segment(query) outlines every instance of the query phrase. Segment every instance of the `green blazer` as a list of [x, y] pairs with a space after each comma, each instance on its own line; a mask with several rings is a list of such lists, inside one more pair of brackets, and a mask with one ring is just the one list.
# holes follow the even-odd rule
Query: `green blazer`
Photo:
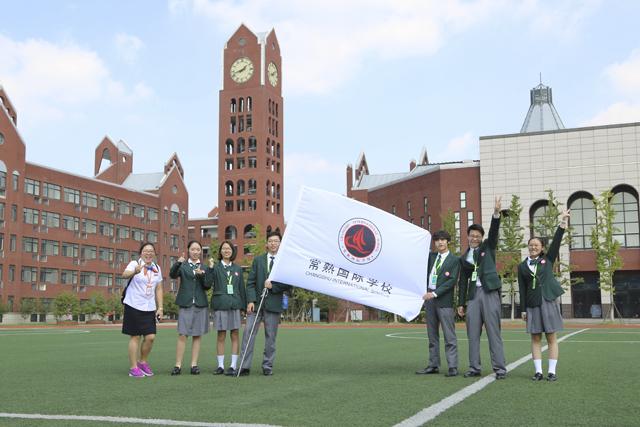
[[528, 257], [518, 266], [518, 279], [521, 309], [524, 311], [524, 307], [537, 307], [541, 305], [543, 296], [548, 301], [553, 301], [558, 297], [564, 293], [564, 291], [553, 273], [553, 266], [559, 255], [559, 250], [564, 232], [564, 228], [558, 227], [555, 233], [551, 244], [547, 253], [537, 258], [535, 263], [537, 266], [535, 270], [536, 284], [535, 290], [533, 287], [533, 273], [528, 265]]
[[[433, 291], [437, 296], [435, 300], [437, 307], [442, 308], [452, 308], [454, 301], [454, 294], [455, 286], [457, 283], [460, 270], [460, 262], [458, 257], [449, 252], [439, 269], [437, 276], [436, 289]], [[428, 272], [429, 276], [427, 278], [429, 284], [431, 279], [430, 274], [437, 258], [438, 252], [431, 252], [428, 261]]]
[[[496, 267], [496, 252], [499, 235], [500, 218], [496, 218], [492, 217], [489, 233], [487, 238], [480, 245], [475, 253], [474, 260], [477, 267], [477, 275], [485, 292], [489, 292], [500, 289], [502, 285]], [[460, 279], [458, 285], [458, 306], [465, 306], [467, 301], [471, 300], [475, 297], [476, 287], [476, 283], [470, 283], [472, 274], [474, 270], [474, 264], [471, 264], [466, 261], [470, 248], [460, 257], [461, 263], [461, 270]]]
[[[214, 310], [233, 310], [237, 309], [246, 310], [247, 301], [242, 268], [233, 263], [227, 268], [223, 266], [222, 262], [218, 262], [213, 268], [207, 268], [207, 275], [213, 283], [213, 290], [211, 300], [211, 308]], [[227, 286], [229, 283], [233, 288], [233, 293], [228, 293]]]
[[180, 286], [176, 298], [176, 304], [181, 307], [186, 308], [190, 307], [194, 304], [198, 307], [207, 307], [207, 301], [206, 290], [211, 288], [211, 281], [206, 279], [206, 274], [195, 276], [193, 269], [189, 264], [187, 260], [183, 263], [179, 262], [174, 263], [170, 270], [169, 276], [173, 279], [180, 278]]
[[[255, 309], [257, 310], [260, 298], [264, 288], [264, 284], [268, 277], [268, 252], [254, 258], [248, 279], [247, 286], [247, 303], [255, 303]], [[283, 311], [282, 306], [282, 297], [283, 293], [291, 288], [291, 286], [277, 282], [272, 282], [272, 288], [268, 293], [263, 304], [264, 309], [269, 312], [280, 313]]]

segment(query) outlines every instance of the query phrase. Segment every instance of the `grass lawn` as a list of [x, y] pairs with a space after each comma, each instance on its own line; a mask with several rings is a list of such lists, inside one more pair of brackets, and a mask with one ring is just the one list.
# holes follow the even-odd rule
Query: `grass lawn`
[[[176, 334], [174, 329], [161, 329], [150, 359], [157, 376], [141, 379], [129, 378], [126, 351], [127, 338], [116, 329], [97, 329], [74, 330], [0, 329], [0, 412], [156, 418], [205, 422], [319, 426], [336, 425], [387, 426], [396, 424], [474, 382], [462, 377], [446, 378], [442, 375], [417, 376], [413, 372], [427, 364], [427, 346], [424, 329], [408, 328], [305, 329], [281, 328], [278, 337], [278, 351], [272, 377], [262, 377], [260, 366], [263, 345], [262, 330], [257, 341], [252, 373], [249, 377], [235, 378], [211, 375], [215, 366], [213, 333], [204, 338], [200, 364], [203, 373], [199, 376], [183, 375], [174, 378], [168, 374], [174, 363]], [[640, 329], [590, 329], [560, 343], [559, 382], [531, 382], [532, 366], [530, 361], [509, 373], [507, 380], [493, 383], [436, 418], [428, 425], [449, 425], [467, 422], [477, 425], [638, 425], [640, 415], [638, 360], [640, 356]], [[503, 334], [508, 364], [529, 353], [529, 336], [522, 330], [504, 329]], [[0, 426], [108, 426], [112, 423], [80, 421], [46, 421], [0, 418]], [[458, 330], [461, 373], [467, 368], [467, 343], [464, 330]], [[490, 371], [487, 342], [482, 342], [484, 374]]]

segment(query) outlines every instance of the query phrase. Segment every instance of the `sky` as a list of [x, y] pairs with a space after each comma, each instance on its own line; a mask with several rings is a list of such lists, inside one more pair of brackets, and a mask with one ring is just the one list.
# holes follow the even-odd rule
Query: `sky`
[[225, 43], [242, 22], [256, 33], [275, 29], [282, 52], [284, 184], [284, 214], [287, 221], [302, 185], [346, 194], [346, 164], [355, 164], [360, 153], [365, 152], [371, 174], [404, 172], [425, 147], [431, 163], [479, 158], [479, 137], [519, 132], [529, 107], [529, 90], [541, 82], [552, 87], [555, 107], [567, 128], [640, 121], [640, 33], [637, 29], [640, 3], [634, 0], [603, 1], [411, 0], [167, 0], [56, 0], [0, 0], [0, 81], [18, 112], [18, 129], [25, 143], [27, 161], [85, 176], [93, 176], [94, 151], [105, 135], [115, 141], [124, 140], [134, 151], [134, 173], [160, 172], [174, 151], [180, 157], [190, 198], [189, 217], [204, 217], [217, 203], [218, 98], [222, 79], [222, 53]]

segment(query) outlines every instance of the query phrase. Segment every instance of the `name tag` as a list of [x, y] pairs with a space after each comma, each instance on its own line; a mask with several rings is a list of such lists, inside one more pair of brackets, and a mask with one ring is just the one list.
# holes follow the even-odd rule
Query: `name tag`
[[227, 294], [232, 295], [234, 292], [233, 285], [227, 285]]
[[477, 283], [477, 272], [475, 271], [474, 270], [471, 276], [471, 281], [475, 283], [476, 281]]
[[437, 275], [431, 275], [430, 278], [430, 285], [435, 286], [437, 283]]

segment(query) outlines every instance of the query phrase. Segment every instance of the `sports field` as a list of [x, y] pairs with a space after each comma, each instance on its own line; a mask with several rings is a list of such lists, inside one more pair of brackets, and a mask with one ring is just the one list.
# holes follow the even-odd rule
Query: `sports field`
[[[77, 329], [0, 329], [0, 426], [82, 426], [143, 425], [141, 421], [129, 423], [123, 418], [155, 419], [154, 425], [177, 425], [260, 424], [291, 426], [390, 426], [406, 421], [406, 425], [421, 425], [429, 418], [428, 425], [483, 425], [500, 426], [541, 425], [640, 426], [640, 328], [596, 328], [585, 326], [567, 328], [561, 336], [570, 336], [561, 342], [557, 382], [531, 382], [532, 364], [530, 359], [510, 371], [506, 380], [496, 382], [490, 374], [487, 342], [482, 342], [483, 379], [450, 378], [441, 375], [414, 375], [415, 370], [427, 365], [427, 344], [423, 327], [390, 328], [370, 327], [348, 328], [281, 328], [278, 337], [278, 349], [273, 377], [262, 376], [260, 369], [262, 337], [257, 342], [252, 374], [248, 377], [234, 378], [211, 375], [214, 367], [214, 335], [210, 334], [204, 339], [200, 365], [204, 374], [172, 377], [168, 374], [173, 365], [176, 339], [175, 329], [160, 329], [150, 362], [157, 376], [139, 379], [127, 377], [126, 338], [116, 329], [97, 328]], [[508, 365], [530, 354], [529, 337], [522, 329], [504, 328], [503, 334]], [[464, 330], [458, 328], [460, 369], [463, 373], [467, 366], [467, 343]], [[64, 420], [12, 418], [6, 414], [28, 414], [59, 415]], [[121, 417], [101, 421], [89, 417]], [[467, 387], [474, 384], [477, 389], [472, 395]], [[452, 407], [446, 405], [451, 400], [461, 401]], [[84, 418], [71, 420], [70, 415]]]

